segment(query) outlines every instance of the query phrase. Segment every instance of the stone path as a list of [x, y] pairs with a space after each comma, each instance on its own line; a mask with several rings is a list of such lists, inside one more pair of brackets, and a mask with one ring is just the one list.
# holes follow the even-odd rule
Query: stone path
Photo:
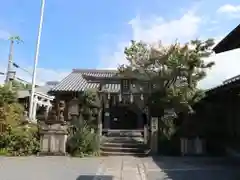
[[212, 161], [211, 159], [203, 158], [177, 158], [165, 157], [154, 159], [149, 157], [147, 158], [140, 158], [128, 156], [122, 156], [120, 157], [79, 158], [59, 157], [18, 157], [14, 158], [4, 157], [0, 157], [0, 180], [194, 180], [208, 180], [212, 179], [225, 180], [231, 180], [240, 179], [239, 167], [227, 165], [225, 162]]
[[146, 179], [143, 165], [140, 158], [136, 158], [129, 156], [122, 156], [120, 157], [110, 157], [103, 159], [100, 166], [98, 170], [97, 176], [111, 176], [113, 180], [128, 180], [132, 179], [137, 180], [144, 180]]

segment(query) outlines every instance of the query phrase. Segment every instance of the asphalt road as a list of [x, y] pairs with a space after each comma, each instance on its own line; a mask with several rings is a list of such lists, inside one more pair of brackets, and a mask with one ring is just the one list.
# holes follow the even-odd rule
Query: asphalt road
[[110, 157], [88, 158], [51, 157], [0, 157], [0, 180], [169, 180], [213, 180], [240, 180], [240, 167], [238, 167], [217, 159], [205, 158], [187, 158], [159, 157], [155, 159], [149, 157], [147, 158], [140, 158], [128, 156], [123, 156], [119, 157]]

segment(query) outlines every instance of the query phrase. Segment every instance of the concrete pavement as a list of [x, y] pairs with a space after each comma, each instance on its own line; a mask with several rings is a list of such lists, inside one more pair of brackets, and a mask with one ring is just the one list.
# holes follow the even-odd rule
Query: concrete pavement
[[0, 157], [0, 180], [164, 180], [170, 179], [173, 180], [198, 180], [202, 179], [207, 180], [213, 179], [224, 180], [231, 180], [240, 179], [239, 167], [232, 166], [222, 161], [213, 160], [209, 158], [178, 158], [167, 157], [149, 158], [151, 157], [141, 158], [129, 156], [121, 156], [119, 157], [78, 158], [60, 157]]

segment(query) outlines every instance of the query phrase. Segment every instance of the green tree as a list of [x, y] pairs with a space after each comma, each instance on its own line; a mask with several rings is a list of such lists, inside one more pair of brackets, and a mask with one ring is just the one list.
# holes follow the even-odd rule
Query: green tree
[[82, 120], [84, 120], [88, 125], [92, 126], [92, 128], [96, 129], [98, 114], [99, 116], [99, 111], [101, 107], [101, 102], [98, 93], [97, 89], [88, 89], [87, 91], [86, 89], [80, 97], [80, 101], [79, 99], [80, 105], [80, 113]]
[[30, 84], [25, 84], [19, 81], [15, 80], [12, 81], [12, 86], [13, 90], [28, 90], [32, 87], [31, 86]]
[[[193, 112], [192, 105], [201, 99], [204, 95], [204, 91], [197, 88], [198, 82], [206, 76], [206, 70], [214, 65], [214, 62], [206, 63], [204, 62], [204, 58], [209, 57], [211, 53], [211, 48], [214, 43], [213, 39], [209, 39], [205, 41], [194, 40], [185, 44], [181, 44], [177, 42], [169, 46], [164, 46], [160, 43], [156, 46], [151, 46], [142, 42], [131, 41], [131, 47], [126, 47], [124, 52], [129, 63], [128, 65], [122, 65], [118, 68], [120, 73], [129, 76], [133, 76], [141, 80], [146, 80], [150, 82], [151, 86], [151, 93], [146, 105], [153, 111], [156, 112], [159, 119], [159, 129], [165, 127], [165, 131], [175, 133], [171, 130], [174, 120], [179, 113], [188, 113]], [[172, 121], [171, 125], [167, 125], [169, 122], [170, 118]], [[164, 121], [166, 116], [168, 120]], [[171, 112], [171, 117], [168, 113]]]
[[4, 87], [0, 87], [0, 154], [20, 155], [35, 154], [39, 149], [39, 141], [38, 130], [35, 125], [29, 125], [29, 130], [22, 124], [23, 112], [24, 108], [21, 104], [17, 103], [17, 100], [15, 91], [11, 91], [7, 86], [2, 86]]
[[101, 107], [101, 102], [98, 93], [99, 92], [95, 89], [89, 89], [87, 90], [86, 90], [80, 95], [79, 100], [79, 105], [80, 109], [79, 110], [79, 118], [74, 117], [71, 121], [71, 128], [69, 137], [67, 143], [67, 149], [70, 154], [74, 156], [82, 156], [95, 154], [96, 156], [99, 150], [99, 145], [100, 139], [99, 134], [97, 130], [97, 123], [99, 116], [99, 111]]
[[17, 97], [15, 92], [11, 91], [10, 92], [7, 86], [3, 86], [1, 87], [0, 88], [0, 107], [1, 107], [5, 104], [11, 104], [15, 102], [17, 102]]

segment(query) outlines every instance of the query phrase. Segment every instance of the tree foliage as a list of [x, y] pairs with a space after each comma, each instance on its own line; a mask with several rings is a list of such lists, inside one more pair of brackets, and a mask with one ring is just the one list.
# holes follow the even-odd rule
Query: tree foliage
[[1, 87], [0, 88], [0, 104], [1, 108], [4, 104], [10, 104], [16, 102], [17, 102], [17, 97], [16, 92], [12, 91], [11, 92], [7, 86], [3, 86]]
[[206, 76], [206, 70], [214, 65], [214, 62], [206, 63], [204, 62], [203, 58], [209, 57], [211, 53], [211, 48], [214, 44], [212, 38], [205, 41], [195, 40], [183, 45], [177, 42], [171, 45], [166, 47], [159, 43], [158, 46], [150, 46], [142, 42], [138, 42], [132, 41], [132, 45], [126, 48], [125, 51], [126, 57], [129, 62], [129, 65], [122, 65], [119, 69], [121, 73], [131, 74], [140, 79], [146, 79], [155, 87], [151, 89], [152, 98], [149, 99], [151, 103], [155, 102], [163, 107], [163, 109], [174, 108], [176, 112], [180, 112], [184, 110], [191, 111], [191, 105], [199, 100], [202, 96], [203, 92], [197, 88], [198, 82]]
[[15, 42], [18, 44], [23, 43], [23, 41], [20, 36], [10, 36], [9, 39], [10, 41]]
[[26, 84], [16, 80], [13, 80], [12, 83], [12, 89], [16, 91], [19, 90], [30, 90], [31, 88], [31, 84]]
[[97, 122], [101, 105], [101, 102], [98, 93], [99, 92], [95, 89], [88, 89], [81, 94], [79, 98], [79, 108], [80, 106], [79, 113], [79, 117], [76, 117], [71, 120], [71, 127], [69, 137], [67, 143], [67, 149], [69, 153], [73, 156], [80, 156], [80, 157], [88, 155], [97, 155], [99, 150], [99, 137], [97, 129]]
[[35, 154], [39, 149], [39, 141], [38, 130], [36, 126], [31, 126], [31, 124], [28, 128], [22, 124], [23, 114], [23, 106], [17, 102], [16, 95], [14, 91], [10, 91], [7, 86], [2, 86], [4, 87], [0, 87], [0, 128], [1, 126], [0, 133], [0, 154], [19, 155], [26, 155]]
[[83, 94], [81, 94], [79, 99], [80, 105], [80, 113], [82, 120], [86, 121], [87, 123], [95, 129], [96, 129], [98, 114], [99, 116], [99, 111], [101, 107], [101, 102], [98, 93], [99, 92], [95, 89], [88, 89], [83, 92]]
[[[150, 95], [146, 104], [152, 111], [152, 113], [156, 112], [158, 117], [160, 117], [159, 128], [169, 129], [168, 132], [175, 132], [170, 128], [173, 128], [174, 121], [179, 113], [188, 113], [193, 112], [192, 105], [200, 100], [204, 95], [204, 91], [197, 87], [199, 81], [203, 79], [206, 75], [206, 70], [215, 64], [212, 62], [207, 63], [203, 60], [211, 55], [211, 48], [214, 43], [213, 39], [209, 39], [205, 41], [193, 40], [185, 44], [181, 44], [178, 42], [168, 46], [163, 46], [160, 42], [156, 47], [142, 42], [131, 41], [130, 47], [126, 47], [124, 52], [129, 63], [119, 66], [119, 73], [124, 75], [131, 76], [140, 80], [146, 80], [150, 83], [151, 87], [149, 91]], [[168, 123], [172, 121], [171, 126], [163, 122]], [[171, 116], [168, 116], [169, 112], [171, 112]], [[167, 121], [163, 120], [167, 117]]]

